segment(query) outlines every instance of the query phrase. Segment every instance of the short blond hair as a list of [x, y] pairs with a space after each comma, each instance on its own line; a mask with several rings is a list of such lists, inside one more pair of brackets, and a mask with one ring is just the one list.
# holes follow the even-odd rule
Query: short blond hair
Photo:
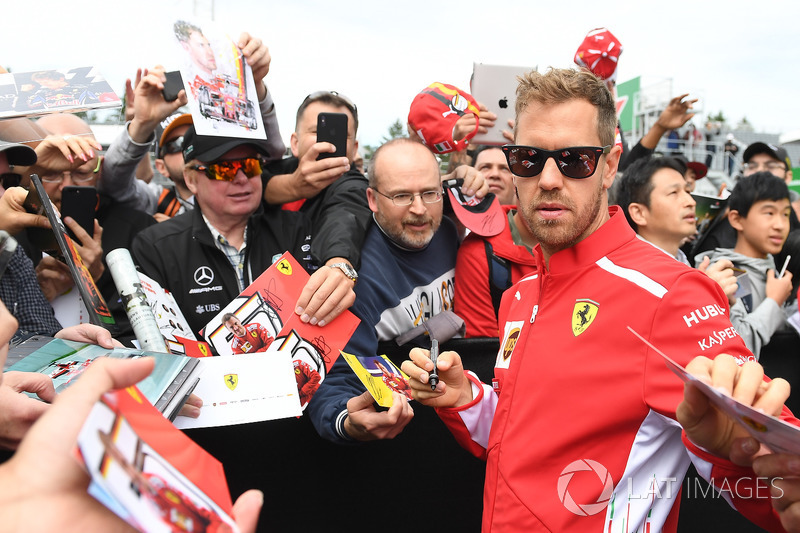
[[[614, 145], [615, 131], [617, 123], [615, 102], [604, 81], [585, 69], [559, 69], [551, 68], [544, 74], [534, 71], [518, 78], [519, 82], [516, 94], [516, 112], [517, 118], [532, 101], [543, 104], [556, 104], [575, 99], [579, 99], [587, 101], [597, 109], [598, 116], [596, 127], [602, 145]], [[517, 133], [515, 124], [515, 138]]]

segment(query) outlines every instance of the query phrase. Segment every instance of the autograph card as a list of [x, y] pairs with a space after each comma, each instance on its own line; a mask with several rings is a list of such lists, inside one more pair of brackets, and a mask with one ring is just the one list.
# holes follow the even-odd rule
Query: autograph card
[[408, 400], [412, 399], [408, 376], [384, 355], [377, 356], [358, 356], [341, 352], [342, 355], [378, 404], [387, 408], [392, 406], [392, 392], [397, 392], [405, 396]]
[[705, 383], [688, 373], [685, 368], [676, 362], [653, 345], [628, 326], [630, 331], [653, 350], [664, 358], [669, 369], [685, 382], [692, 382], [700, 391], [704, 393], [715, 406], [731, 418], [738, 421], [752, 437], [756, 439], [772, 451], [778, 453], [800, 454], [800, 428], [789, 424], [779, 419], [756, 410], [738, 401]]
[[258, 353], [204, 358], [199, 360], [202, 371], [199, 383], [193, 392], [204, 400], [199, 418], [178, 417], [174, 422], [179, 429], [233, 425], [302, 415], [298, 395], [298, 391], [292, 359], [288, 352], [280, 353], [276, 344], [269, 354]]
[[88, 492], [136, 529], [151, 532], [194, 531], [239, 531], [231, 516], [232, 507], [222, 465], [164, 418], [144, 398], [135, 386], [127, 389], [109, 392], [95, 405], [79, 434], [76, 453], [92, 478]]
[[246, 62], [234, 39], [210, 20], [198, 21], [178, 20], [173, 23], [172, 31], [179, 54], [182, 58], [180, 70], [197, 134], [267, 140], [257, 97], [255, 83], [250, 65]]

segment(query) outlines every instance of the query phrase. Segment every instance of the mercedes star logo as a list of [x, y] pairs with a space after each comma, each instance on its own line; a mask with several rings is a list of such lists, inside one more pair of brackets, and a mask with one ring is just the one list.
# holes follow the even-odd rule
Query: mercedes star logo
[[206, 266], [200, 266], [194, 273], [194, 280], [198, 285], [205, 286], [209, 285], [214, 279], [214, 274], [210, 267]]

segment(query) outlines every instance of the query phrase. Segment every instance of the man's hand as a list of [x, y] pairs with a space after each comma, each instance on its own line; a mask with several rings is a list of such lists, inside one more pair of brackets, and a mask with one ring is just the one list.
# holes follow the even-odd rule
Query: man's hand
[[461, 187], [462, 192], [467, 196], [474, 196], [477, 198], [484, 198], [489, 191], [489, 184], [481, 173], [471, 166], [465, 165], [461, 165], [448, 174], [442, 176], [442, 182], [451, 179], [463, 179], [464, 181]]
[[[355, 300], [354, 283], [338, 268], [323, 266], [313, 273], [304, 288], [298, 300], [295, 312], [300, 315], [303, 322], [323, 326], [329, 323], [340, 314], [351, 306]], [[327, 264], [346, 261], [342, 258], [335, 258], [328, 261]]]
[[73, 240], [77, 251], [87, 268], [93, 279], [97, 281], [105, 270], [102, 260], [103, 256], [102, 241], [103, 228], [99, 224], [96, 218], [94, 221], [94, 234], [91, 238], [88, 233], [81, 227], [79, 223], [70, 217], [66, 217], [63, 221], [66, 226], [71, 229], [77, 238], [77, 241]]
[[792, 288], [792, 274], [787, 270], [780, 279], [776, 278], [776, 272], [770, 269], [767, 274], [766, 287], [766, 297], [772, 299], [781, 307], [791, 294]]
[[203, 401], [200, 397], [193, 393], [188, 397], [185, 404], [182, 407], [177, 416], [183, 416], [191, 418], [198, 418], [201, 413], [201, 409], [203, 405]]
[[514, 119], [508, 119], [507, 124], [509, 128], [508, 130], [502, 130], [503, 137], [510, 143], [512, 144], [515, 142], [514, 135], [515, 122]]
[[12, 234], [16, 234], [28, 227], [36, 227], [50, 229], [51, 227], [46, 215], [38, 215], [27, 213], [23, 205], [28, 193], [23, 187], [13, 187], [6, 190], [0, 199], [0, 228]]
[[321, 153], [331, 153], [335, 151], [335, 145], [326, 142], [314, 143], [299, 160], [297, 169], [291, 174], [277, 175], [272, 177], [267, 183], [264, 193], [264, 200], [271, 204], [282, 204], [299, 200], [313, 198], [329, 185], [350, 170], [350, 161], [345, 157], [333, 157], [316, 160]]
[[29, 172], [40, 176], [74, 170], [96, 156], [95, 150], [101, 151], [102, 147], [91, 134], [80, 134], [78, 135], [48, 135], [36, 148], [37, 162], [29, 168]]
[[184, 90], [180, 91], [176, 100], [171, 102], [165, 100], [162, 93], [166, 79], [164, 67], [159, 65], [145, 73], [137, 83], [133, 92], [133, 117], [128, 127], [128, 132], [132, 140], [138, 143], [144, 143], [148, 141], [159, 123], [174, 112], [180, 107], [187, 104], [188, 100]]
[[689, 94], [687, 93], [671, 99], [669, 103], [659, 116], [657, 120], [656, 124], [666, 131], [680, 128], [696, 115], [689, 112], [698, 99], [684, 100]]
[[107, 349], [112, 349], [116, 347], [123, 348], [124, 345], [112, 337], [109, 331], [102, 327], [90, 324], [79, 324], [77, 325], [68, 327], [63, 329], [56, 333], [55, 337], [67, 340], [93, 344], [100, 346]]
[[[459, 141], [475, 130], [476, 118], [474, 114], [470, 113], [466, 113], [459, 118], [455, 124], [453, 132], [453, 137], [455, 141]], [[489, 129], [495, 125], [497, 115], [489, 111], [485, 105], [479, 103], [479, 109], [478, 128], [476, 134], [483, 134], [487, 133]]]
[[350, 399], [347, 404], [348, 415], [344, 423], [344, 429], [354, 440], [366, 441], [395, 438], [411, 420], [414, 415], [413, 411], [406, 397], [396, 392], [392, 392], [393, 403], [391, 408], [387, 411], [379, 412], [375, 410], [372, 396], [368, 391], [361, 395]]
[[409, 355], [410, 359], [402, 363], [401, 368], [409, 377], [409, 382], [414, 399], [425, 405], [433, 407], [459, 407], [473, 401], [471, 382], [465, 377], [461, 357], [454, 351], [445, 351], [438, 355], [436, 368], [439, 380], [434, 391], [432, 390], [428, 380], [434, 366], [430, 358], [430, 351], [419, 348], [413, 348]]
[[[769, 382], [764, 381], [763, 368], [757, 363], [749, 361], [739, 367], [733, 357], [722, 353], [713, 360], [700, 356], [695, 358], [686, 366], [686, 370], [703, 381], [746, 405], [751, 406], [773, 416], [779, 415], [789, 394], [789, 384], [779, 377]], [[735, 421], [717, 409], [703, 393], [691, 383], [686, 383], [684, 389], [684, 398], [677, 410], [677, 418], [691, 441], [695, 444], [720, 457], [731, 458], [735, 440], [749, 436], [746, 430]]]
[[738, 288], [738, 283], [733, 268], [733, 263], [727, 259], [722, 259], [711, 265], [709, 256], [704, 256], [700, 265], [696, 268], [705, 274], [714, 281], [719, 284], [728, 299], [730, 306], [736, 302], [735, 294]]
[[[800, 456], [787, 454], [764, 454], [754, 459], [752, 463], [753, 470], [758, 477], [770, 478], [770, 487], [773, 507], [778, 513], [783, 527], [789, 532], [800, 532]], [[749, 446], [754, 449], [758, 443], [753, 439], [749, 439], [756, 443]]]
[[71, 288], [74, 284], [69, 268], [66, 264], [51, 256], [44, 256], [37, 265], [35, 270], [38, 284], [46, 299], [51, 302]]
[[267, 91], [266, 85], [263, 81], [269, 71], [271, 60], [268, 47], [260, 39], [253, 37], [244, 31], [240, 37], [237, 46], [240, 48], [245, 59], [252, 69], [258, 100], [261, 101], [266, 97]]
[[135, 109], [134, 105], [135, 99], [135, 89], [141, 81], [142, 77], [147, 75], [148, 73], [147, 69], [138, 68], [136, 74], [134, 83], [130, 79], [126, 79], [125, 90], [125, 122], [131, 121], [135, 115]]
[[[90, 531], [134, 531], [119, 518], [86, 492], [90, 477], [74, 458], [73, 451], [82, 425], [94, 405], [105, 392], [130, 386], [145, 378], [153, 370], [153, 359], [117, 360], [102, 358], [90, 366], [78, 381], [55, 400], [53, 404], [28, 433], [14, 456], [0, 467], [0, 508], [15, 510], [6, 516], [4, 526], [12, 530], [77, 532]], [[254, 532], [263, 497], [258, 491], [247, 491], [234, 504], [233, 515], [243, 533]]]
[[[47, 409], [55, 397], [55, 391], [51, 379], [47, 376], [38, 373], [9, 371], [3, 374], [2, 383], [0, 383], [0, 449], [15, 450], [29, 429]], [[36, 393], [44, 402], [28, 397], [24, 392]]]

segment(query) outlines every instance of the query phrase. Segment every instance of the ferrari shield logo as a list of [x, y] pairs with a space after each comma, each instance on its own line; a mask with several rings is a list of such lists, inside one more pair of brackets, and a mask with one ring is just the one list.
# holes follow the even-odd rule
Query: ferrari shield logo
[[229, 389], [233, 391], [237, 387], [238, 383], [238, 374], [229, 374], [224, 376], [224, 380], [226, 385]]
[[292, 267], [288, 260], [284, 259], [279, 262], [277, 266], [277, 270], [282, 273], [287, 275], [291, 275], [292, 273]]
[[578, 336], [588, 329], [597, 315], [599, 308], [599, 304], [589, 299], [580, 299], [575, 301], [572, 318], [572, 330], [575, 337]]

